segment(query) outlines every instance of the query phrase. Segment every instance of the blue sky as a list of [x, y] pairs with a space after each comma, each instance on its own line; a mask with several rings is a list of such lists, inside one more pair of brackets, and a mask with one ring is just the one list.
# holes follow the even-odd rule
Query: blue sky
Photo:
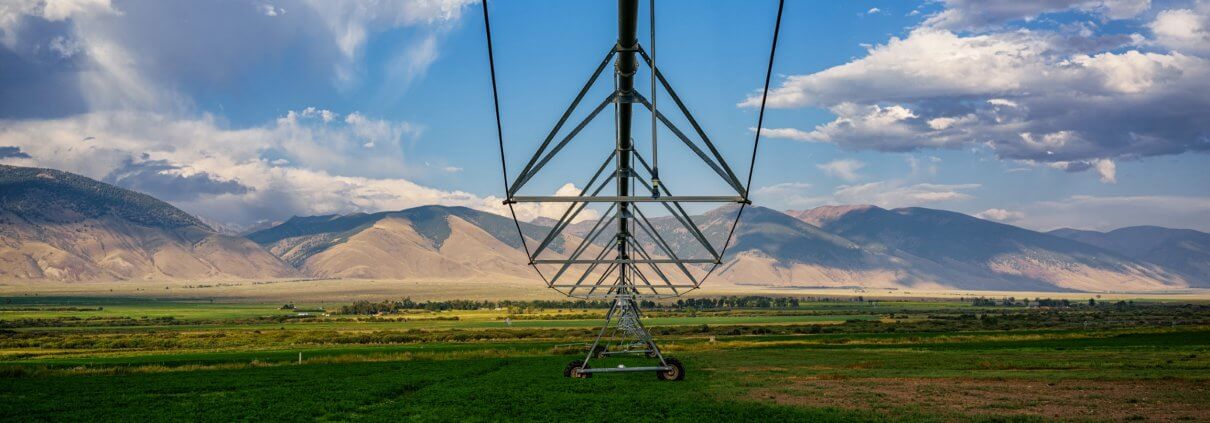
[[[235, 228], [300, 215], [389, 210], [434, 203], [464, 205], [497, 212], [502, 189], [479, 2], [414, 0], [365, 2], [235, 0], [203, 2], [77, 0], [15, 1], [0, 9], [0, 163], [60, 168], [156, 195], [212, 222]], [[1143, 223], [1210, 230], [1210, 161], [1210, 95], [1210, 1], [1010, 1], [846, 2], [791, 0], [787, 2], [766, 123], [753, 185], [756, 204], [783, 210], [852, 203], [943, 208], [1038, 229], [1067, 226], [1102, 230]], [[776, 1], [699, 2], [659, 0], [658, 62], [689, 107], [740, 173], [746, 173], [757, 113], [751, 102], [762, 84]], [[614, 2], [509, 1], [490, 3], [510, 172], [514, 175], [616, 38]], [[531, 189], [530, 194], [552, 194], [568, 183], [580, 185], [613, 142], [609, 117], [594, 123]], [[660, 136], [665, 181], [680, 192], [718, 192], [708, 176], [665, 131]], [[648, 115], [639, 113], [636, 143], [649, 151]], [[607, 79], [585, 101], [592, 104], [608, 93]], [[530, 218], [558, 211], [528, 206], [521, 215]], [[641, 42], [646, 43], [646, 14], [640, 16]], [[646, 92], [648, 74], [639, 72], [640, 88]]]

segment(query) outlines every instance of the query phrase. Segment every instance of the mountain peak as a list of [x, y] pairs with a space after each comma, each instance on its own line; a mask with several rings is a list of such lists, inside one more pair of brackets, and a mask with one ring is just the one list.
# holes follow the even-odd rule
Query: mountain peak
[[213, 278], [272, 278], [298, 275], [296, 271], [260, 247], [243, 238], [219, 234], [196, 217], [150, 196], [110, 185], [82, 176], [55, 170], [0, 165], [0, 232], [4, 242], [0, 252], [6, 259], [0, 270], [0, 277], [70, 281], [141, 279], [147, 280]]
[[791, 210], [785, 211], [786, 214], [813, 225], [821, 227], [854, 212], [863, 212], [871, 210], [886, 210], [876, 206], [866, 204], [864, 205], [827, 205], [800, 211]]
[[64, 223], [77, 222], [86, 219], [113, 216], [146, 226], [170, 229], [194, 227], [208, 231], [212, 229], [199, 219], [165, 202], [144, 194], [120, 188], [82, 176], [57, 170], [0, 165], [0, 208], [28, 220]]

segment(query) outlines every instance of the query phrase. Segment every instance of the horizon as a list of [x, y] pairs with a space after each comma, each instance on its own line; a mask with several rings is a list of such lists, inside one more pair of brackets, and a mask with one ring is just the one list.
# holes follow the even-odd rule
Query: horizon
[[[510, 217], [493, 210], [483, 210], [461, 205], [423, 204], [399, 209], [372, 211], [354, 211], [346, 213], [337, 213], [317, 215], [294, 215], [275, 221], [262, 221], [242, 229], [234, 229], [223, 226], [215, 227], [216, 222], [210, 222], [203, 218], [201, 222], [218, 232], [233, 235], [247, 236], [259, 231], [268, 230], [297, 218], [334, 217], [343, 217], [361, 215], [386, 214], [403, 212], [414, 209], [430, 207], [455, 208], [461, 208], [494, 214], [506, 218]], [[969, 214], [954, 210], [919, 206], [910, 206], [887, 208], [872, 204], [830, 204], [801, 209], [775, 209], [755, 204], [749, 207], [763, 208], [788, 215], [794, 212], [806, 212], [823, 208], [866, 208], [871, 207], [891, 211], [902, 209], [919, 208], [928, 210], [958, 213], [972, 218], [1011, 226], [1046, 234], [1060, 230], [1074, 230], [1107, 233], [1122, 229], [1152, 227], [1165, 229], [1182, 230], [1191, 230], [1206, 233], [1197, 229], [1157, 225], [1136, 225], [1124, 226], [1103, 230], [1096, 230], [1067, 227], [1059, 227], [1047, 229], [1034, 229]], [[538, 225], [544, 225], [540, 221], [547, 219], [554, 222], [555, 219], [545, 216], [536, 216], [526, 222]], [[719, 210], [733, 205], [721, 205], [707, 211]], [[52, 170], [56, 169], [42, 168]]]
[[18, 421], [358, 420], [679, 421], [951, 421], [1011, 420], [1210, 421], [1210, 171], [1210, 0], [793, 0], [706, 2], [687, 0], [0, 0], [0, 381], [0, 407]]
[[[354, 3], [293, 1], [234, 1], [227, 3], [151, 3], [99, 0], [63, 6], [30, 0], [0, 12], [0, 163], [64, 170], [154, 196], [212, 223], [243, 229], [296, 216], [400, 210], [427, 204], [464, 206], [501, 214], [500, 166], [495, 146], [480, 9], [472, 1]], [[1210, 188], [1205, 184], [1210, 146], [1210, 102], [1194, 93], [1210, 91], [1210, 0], [1023, 4], [1015, 8], [984, 8], [961, 1], [788, 3], [752, 193], [755, 204], [781, 211], [849, 204], [941, 209], [1040, 231], [1067, 228], [1102, 231], [1148, 225], [1210, 231]], [[613, 39], [609, 3], [492, 2], [507, 157], [512, 175]], [[728, 157], [742, 164], [750, 153], [755, 116], [751, 101], [759, 91], [775, 3], [738, 2], [697, 9], [681, 1], [659, 2], [659, 63]], [[582, 180], [535, 180], [536, 193], [547, 196]], [[562, 211], [523, 206], [524, 221]], [[584, 138], [607, 136], [608, 125], [589, 125]], [[575, 171], [577, 163], [551, 163], [555, 173]], [[645, 8], [639, 16], [641, 40], [647, 35]], [[983, 84], [968, 83], [977, 72], [988, 76]], [[694, 186], [695, 169], [681, 175]]]

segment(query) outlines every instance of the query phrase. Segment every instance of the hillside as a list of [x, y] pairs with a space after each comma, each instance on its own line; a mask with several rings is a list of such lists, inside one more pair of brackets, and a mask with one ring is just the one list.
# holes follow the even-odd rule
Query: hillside
[[[424, 206], [401, 211], [334, 216], [295, 217], [279, 225], [249, 234], [249, 238], [308, 274], [321, 277], [404, 279], [417, 278], [440, 279], [465, 279], [502, 277], [524, 279], [537, 279], [527, 264], [514, 222], [508, 218], [463, 207]], [[530, 224], [521, 225], [531, 245], [546, 234], [544, 228]], [[564, 240], [559, 238], [550, 246], [554, 253], [561, 251]]]
[[296, 276], [298, 272], [245, 238], [218, 234], [198, 219], [160, 200], [74, 174], [54, 170], [0, 165], [0, 278], [41, 279], [68, 281], [187, 279], [210, 278], [224, 279], [269, 278]]
[[989, 289], [1037, 289], [1041, 288], [1081, 290], [1144, 290], [1188, 287], [1189, 283], [1182, 275], [1154, 264], [1137, 260], [1105, 249], [1064, 238], [980, 219], [960, 213], [922, 208], [904, 208], [889, 210], [872, 206], [823, 207], [795, 213], [802, 220], [818, 223], [822, 229], [873, 249], [882, 249], [892, 254], [914, 256], [969, 275], [981, 275], [999, 280], [992, 285], [953, 283], [958, 286]]
[[[1054, 279], [1037, 278], [1032, 274], [1025, 275], [993, 271], [987, 266], [961, 254], [952, 259], [916, 249], [898, 248], [858, 237], [852, 238], [809, 223], [817, 222], [825, 225], [850, 213], [871, 210], [872, 206], [842, 206], [793, 213], [808, 217], [804, 219], [763, 207], [750, 207], [746, 209], [712, 283], [790, 287], [943, 288], [1002, 290], [1037, 290], [1048, 291], [1078, 289], [1054, 283]], [[690, 233], [671, 217], [657, 217], [651, 219], [679, 257], [708, 257]], [[734, 220], [736, 207], [720, 207], [692, 218], [716, 248], [722, 245]], [[650, 251], [657, 251], [656, 245], [640, 233], [639, 240]], [[584, 233], [589, 223], [582, 222], [572, 226], [576, 233]], [[599, 239], [610, 240], [612, 229]], [[948, 254], [964, 248], [957, 247]]]
[[1156, 264], [1184, 274], [1188, 277], [1192, 285], [1202, 287], [1210, 287], [1210, 234], [1188, 229], [1172, 229], [1153, 226], [1136, 226], [1123, 228], [1107, 232], [1086, 231], [1065, 228], [1049, 232], [1049, 234], [1070, 239], [1119, 253], [1132, 258]]
[[[529, 283], [539, 279], [528, 265], [514, 223], [506, 217], [462, 207], [426, 206], [392, 212], [296, 217], [240, 237], [221, 234], [197, 218], [153, 197], [56, 170], [1, 166], [0, 177], [0, 278], [78, 281], [189, 279], [264, 279], [296, 277], [494, 282], [503, 280]], [[946, 288], [1019, 291], [1034, 290], [1137, 291], [1210, 286], [1210, 234], [1152, 227], [1126, 228], [1108, 233], [1062, 230], [1046, 234], [952, 212], [920, 208], [887, 209], [871, 206], [831, 206], [784, 213], [761, 207], [748, 207], [710, 284], [780, 287]], [[653, 225], [679, 258], [708, 258], [697, 239], [674, 218], [648, 210]], [[691, 217], [717, 249], [728, 236], [736, 207], [722, 207]], [[594, 222], [579, 222], [554, 240], [541, 258], [564, 258]], [[520, 224], [531, 249], [548, 232], [550, 220]], [[639, 243], [655, 258], [668, 256], [644, 231], [637, 231]], [[616, 229], [610, 226], [581, 258], [595, 257]], [[689, 268], [699, 278], [708, 266], [700, 265]], [[543, 264], [542, 269], [549, 277], [556, 266]], [[680, 274], [669, 266], [661, 266], [668, 275]]]
[[[996, 288], [1056, 290], [1055, 285], [992, 274], [968, 272], [899, 250], [877, 245], [868, 245], [826, 230], [785, 213], [762, 207], [749, 207], [745, 211], [717, 275], [725, 282], [747, 285], [812, 287], [917, 288], [957, 288], [978, 289]], [[718, 245], [726, 236], [735, 216], [735, 207], [721, 207], [694, 218], [702, 227], [704, 234]], [[674, 245], [695, 245], [686, 233], [671, 231], [678, 225], [670, 218], [658, 218], [657, 225], [674, 234], [671, 238]]]
[[[1146, 290], [1184, 288], [1190, 284], [1180, 272], [1084, 243], [951, 212], [919, 208], [887, 210], [871, 206], [824, 207], [788, 214], [761, 207], [748, 207], [710, 284], [797, 287], [937, 288], [1028, 291], [1107, 290]], [[340, 216], [298, 217], [248, 236], [309, 275], [320, 277], [461, 280], [536, 280], [536, 275], [528, 268], [512, 222], [504, 217], [460, 207], [425, 206], [401, 211]], [[671, 216], [651, 217], [652, 224], [680, 258], [708, 258], [698, 241]], [[717, 249], [727, 237], [736, 208], [724, 207], [691, 217]], [[581, 222], [571, 226], [544, 254], [544, 258], [562, 257], [564, 247], [577, 245], [594, 222]], [[638, 242], [655, 258], [668, 256], [644, 231], [636, 230]], [[540, 222], [521, 225], [532, 248], [548, 229]], [[614, 227], [607, 227], [583, 258], [590, 258], [613, 239]], [[678, 271], [670, 265], [659, 266], [676, 282], [685, 282]], [[704, 276], [706, 265], [690, 268], [696, 277]]]

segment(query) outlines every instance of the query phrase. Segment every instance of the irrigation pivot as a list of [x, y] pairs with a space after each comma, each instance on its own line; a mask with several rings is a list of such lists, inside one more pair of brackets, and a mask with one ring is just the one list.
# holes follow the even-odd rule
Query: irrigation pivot
[[[638, 0], [618, 0], [617, 40], [520, 172], [510, 181], [505, 156], [487, 0], [482, 2], [506, 200], [528, 259], [547, 286], [573, 298], [610, 300], [604, 324], [583, 359], [570, 362], [564, 372], [564, 376], [582, 378], [605, 372], [653, 372], [662, 380], [682, 380], [686, 370], [678, 360], [664, 355], [642, 322], [641, 300], [677, 297], [699, 287], [722, 262], [729, 241], [746, 205], [750, 204], [749, 191], [765, 109], [763, 95], [747, 180], [741, 180], [657, 66], [655, 46], [655, 0], [650, 0], [650, 52], [638, 40]], [[615, 137], [612, 150], [603, 158], [589, 161], [600, 165], [576, 195], [536, 196], [519, 194], [582, 130], [612, 104], [614, 112]], [[705, 195], [674, 195], [667, 184], [668, 178], [660, 179], [658, 130], [662, 126], [716, 177], [722, 192]], [[720, 246], [711, 241], [686, 210], [687, 203], [738, 204], [735, 219]], [[513, 207], [522, 202], [565, 206], [563, 213], [542, 239], [527, 240]], [[560, 133], [613, 61], [613, 89], [566, 133]], [[634, 145], [634, 112], [637, 105], [651, 116], [650, 157]], [[627, 355], [647, 357], [656, 361], [648, 366], [591, 366], [603, 359]], [[764, 88], [767, 93], [785, 0], [779, 0]], [[573, 235], [568, 229], [592, 207], [603, 208], [588, 229], [586, 223]], [[650, 71], [650, 90], [645, 97], [636, 87], [636, 75], [643, 65]], [[658, 106], [658, 87], [673, 101], [675, 117], [666, 115]], [[690, 132], [683, 131], [673, 120], [678, 118], [689, 124]], [[673, 231], [687, 242], [670, 242]], [[648, 216], [654, 212], [664, 215], [658, 223]]]

